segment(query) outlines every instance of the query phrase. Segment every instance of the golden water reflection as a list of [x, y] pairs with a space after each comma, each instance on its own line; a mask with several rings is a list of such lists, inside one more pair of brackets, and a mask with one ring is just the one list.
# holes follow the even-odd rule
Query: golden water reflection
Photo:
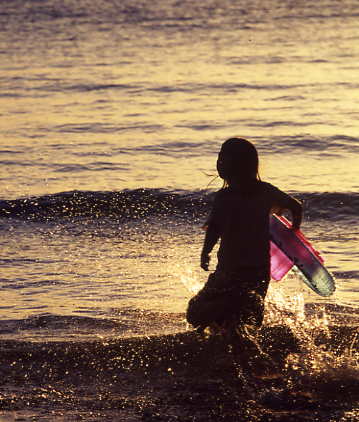
[[[61, 227], [49, 227], [38, 226], [38, 230], [34, 231], [36, 224], [21, 233], [9, 234], [4, 242], [3, 251], [4, 263], [2, 267], [3, 299], [2, 313], [6, 314], [6, 319], [20, 319], [39, 314], [106, 316], [116, 318], [116, 309], [144, 309], [160, 312], [183, 313], [188, 300], [205, 281], [208, 274], [199, 269], [199, 252], [203, 234], [199, 227], [176, 224], [176, 237], [171, 233], [174, 228], [169, 220], [166, 228], [158, 229], [157, 223], [146, 226], [135, 224], [126, 228], [117, 227], [114, 221], [108, 226], [82, 225], [81, 230], [76, 225], [77, 234], [70, 231], [75, 229], [70, 225]], [[292, 276], [280, 283], [273, 283], [272, 289], [282, 290], [286, 295], [303, 294], [307, 302], [337, 303], [356, 307], [359, 301], [352, 295], [356, 288], [356, 280], [342, 279], [339, 274], [337, 282], [337, 291], [333, 297], [322, 299], [309, 290], [298, 277]], [[346, 252], [326, 241], [326, 255], [328, 268], [336, 271], [349, 273], [357, 270], [353, 262], [346, 259]], [[349, 249], [354, 246], [354, 242], [341, 247]], [[211, 267], [215, 266], [215, 254]]]

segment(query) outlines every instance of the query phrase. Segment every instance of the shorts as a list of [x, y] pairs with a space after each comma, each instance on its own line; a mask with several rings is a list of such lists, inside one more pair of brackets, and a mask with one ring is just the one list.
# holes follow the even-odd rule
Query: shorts
[[243, 324], [259, 327], [262, 325], [264, 313], [264, 302], [268, 287], [269, 281], [247, 281], [240, 280], [234, 275], [229, 275], [217, 270], [216, 272], [210, 274], [205, 285], [189, 302], [186, 315], [187, 321], [196, 328], [199, 327], [204, 328], [214, 323], [224, 326], [230, 323]]

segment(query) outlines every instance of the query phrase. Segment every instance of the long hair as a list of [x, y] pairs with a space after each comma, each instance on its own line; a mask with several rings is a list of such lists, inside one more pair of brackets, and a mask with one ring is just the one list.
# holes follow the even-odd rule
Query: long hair
[[260, 178], [258, 169], [259, 165], [258, 153], [254, 145], [246, 139], [234, 137], [227, 140], [223, 143], [217, 159], [217, 170], [219, 175], [224, 181], [224, 186], [228, 186], [235, 185], [244, 190], [251, 190], [251, 188]]

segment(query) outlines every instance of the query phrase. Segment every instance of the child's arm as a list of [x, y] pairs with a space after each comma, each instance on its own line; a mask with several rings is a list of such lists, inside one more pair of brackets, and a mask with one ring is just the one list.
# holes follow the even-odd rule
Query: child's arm
[[282, 198], [281, 205], [273, 208], [272, 212], [277, 214], [280, 215], [286, 210], [290, 211], [291, 215], [292, 225], [292, 229], [297, 231], [300, 227], [302, 220], [303, 208], [300, 202], [288, 195], [287, 195], [284, 201]]
[[298, 230], [300, 227], [302, 221], [303, 209], [303, 208], [300, 202], [294, 199], [292, 206], [290, 209], [292, 216], [292, 227], [294, 230]]
[[206, 233], [202, 250], [201, 257], [201, 263], [200, 265], [203, 270], [208, 271], [208, 268], [210, 260], [210, 254], [213, 248], [217, 242], [220, 236], [218, 231], [215, 225], [213, 224], [209, 224], [206, 229]]

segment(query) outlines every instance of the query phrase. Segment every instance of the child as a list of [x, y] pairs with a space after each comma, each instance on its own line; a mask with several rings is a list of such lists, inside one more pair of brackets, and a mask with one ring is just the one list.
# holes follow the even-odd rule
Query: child
[[201, 267], [207, 271], [210, 260], [210, 253], [220, 238], [216, 271], [210, 275], [203, 289], [190, 300], [187, 312], [187, 321], [196, 328], [203, 329], [214, 324], [223, 328], [236, 327], [237, 333], [246, 326], [260, 327], [263, 321], [264, 301], [270, 279], [270, 257], [269, 216], [273, 213], [281, 214], [285, 209], [292, 213], [292, 226], [294, 230], [299, 229], [302, 216], [302, 206], [298, 201], [272, 185], [261, 181], [258, 172], [258, 154], [253, 144], [243, 138], [231, 138], [224, 142], [219, 153], [217, 163], [218, 174], [224, 181], [224, 187], [216, 194], [212, 210], [206, 223], [206, 233], [201, 256]]

